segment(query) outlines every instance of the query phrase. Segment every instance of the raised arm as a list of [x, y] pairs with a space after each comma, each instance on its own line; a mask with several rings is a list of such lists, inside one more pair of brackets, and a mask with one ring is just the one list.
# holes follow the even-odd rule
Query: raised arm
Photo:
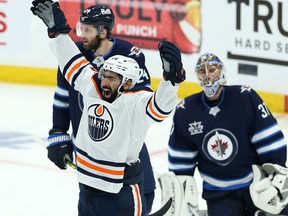
[[50, 0], [36, 0], [32, 2], [33, 6], [31, 9], [34, 15], [38, 16], [45, 23], [48, 28], [48, 37], [53, 38], [50, 43], [50, 47], [58, 61], [60, 70], [63, 75], [70, 85], [74, 87], [74, 89], [82, 93], [86, 90], [87, 82], [92, 82], [91, 78], [95, 73], [95, 71], [88, 61], [79, 50], [78, 48], [72, 40], [67, 34], [69, 33], [71, 29], [68, 24], [64, 14], [60, 7], [58, 2], [53, 2]]

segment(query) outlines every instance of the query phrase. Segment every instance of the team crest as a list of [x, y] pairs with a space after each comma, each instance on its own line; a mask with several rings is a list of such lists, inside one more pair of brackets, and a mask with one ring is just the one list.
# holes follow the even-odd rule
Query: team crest
[[233, 160], [236, 155], [238, 151], [238, 143], [236, 138], [230, 131], [223, 129], [218, 128], [209, 132], [204, 138], [202, 146], [202, 149], [205, 154], [211, 161], [215, 162], [219, 165], [220, 165], [224, 166], [228, 164]]
[[193, 123], [189, 123], [189, 127], [188, 130], [189, 130], [191, 134], [189, 135], [193, 135], [203, 133], [203, 127], [202, 122], [198, 122], [194, 121]]
[[130, 50], [129, 56], [135, 55], [138, 56], [140, 55], [142, 51], [141, 50], [141, 49], [135, 46], [133, 46]]
[[107, 138], [111, 133], [113, 129], [113, 125], [114, 125], [112, 116], [107, 107], [101, 104], [97, 104], [90, 106], [88, 109], [88, 133], [91, 139], [95, 141], [101, 141]]

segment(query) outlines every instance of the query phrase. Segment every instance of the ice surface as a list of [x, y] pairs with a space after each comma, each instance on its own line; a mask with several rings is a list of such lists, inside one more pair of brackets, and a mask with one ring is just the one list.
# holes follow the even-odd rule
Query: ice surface
[[[51, 117], [52, 113], [52, 106], [54, 91], [54, 87], [32, 86], [0, 83], [0, 96], [1, 100], [0, 107], [0, 216], [77, 216], [78, 191], [78, 185], [75, 171], [70, 168], [65, 171], [60, 170], [50, 162], [47, 156], [47, 150], [35, 141], [46, 137], [52, 123]], [[166, 149], [171, 123], [171, 117], [161, 123], [152, 125], [149, 131], [146, 139], [146, 143], [151, 156], [152, 164], [156, 175], [163, 173], [167, 171], [167, 153]], [[287, 138], [288, 128], [288, 115], [275, 115]], [[206, 206], [204, 201], [200, 198], [202, 181], [197, 174], [196, 179], [199, 191], [200, 205], [200, 209], [204, 209]], [[161, 207], [160, 190], [157, 187], [153, 211]]]

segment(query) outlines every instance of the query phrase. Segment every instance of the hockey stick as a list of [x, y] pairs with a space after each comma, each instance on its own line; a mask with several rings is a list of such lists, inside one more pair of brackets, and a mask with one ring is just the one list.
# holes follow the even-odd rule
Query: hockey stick
[[[76, 163], [75, 165], [73, 162], [73, 160], [72, 162], [67, 154], [65, 154], [63, 160], [64, 160], [64, 164], [65, 163], [71, 167], [71, 168], [76, 169], [77, 169]], [[34, 136], [33, 135], [32, 140], [33, 140], [37, 143], [41, 145], [42, 147], [47, 148], [47, 146], [46, 142], [41, 139], [40, 137]]]
[[147, 215], [148, 216], [163, 216], [170, 208], [172, 204], [172, 197], [170, 197], [168, 201], [157, 211], [151, 214]]

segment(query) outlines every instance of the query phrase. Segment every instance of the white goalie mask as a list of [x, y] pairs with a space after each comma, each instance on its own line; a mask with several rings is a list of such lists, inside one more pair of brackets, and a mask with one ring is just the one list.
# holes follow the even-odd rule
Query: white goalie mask
[[131, 84], [130, 88], [134, 87], [139, 78], [140, 71], [138, 63], [133, 59], [125, 56], [120, 55], [116, 55], [107, 59], [101, 68], [98, 74], [98, 78], [102, 79], [102, 76], [105, 71], [111, 71], [116, 73], [122, 76], [122, 80], [120, 85], [119, 90], [123, 84], [128, 80], [130, 79], [132, 81]]
[[196, 75], [204, 92], [207, 97], [213, 97], [216, 93], [221, 85], [225, 84], [226, 82], [226, 77], [225, 73], [223, 69], [223, 63], [216, 55], [209, 53], [205, 53], [199, 57], [195, 68]]

